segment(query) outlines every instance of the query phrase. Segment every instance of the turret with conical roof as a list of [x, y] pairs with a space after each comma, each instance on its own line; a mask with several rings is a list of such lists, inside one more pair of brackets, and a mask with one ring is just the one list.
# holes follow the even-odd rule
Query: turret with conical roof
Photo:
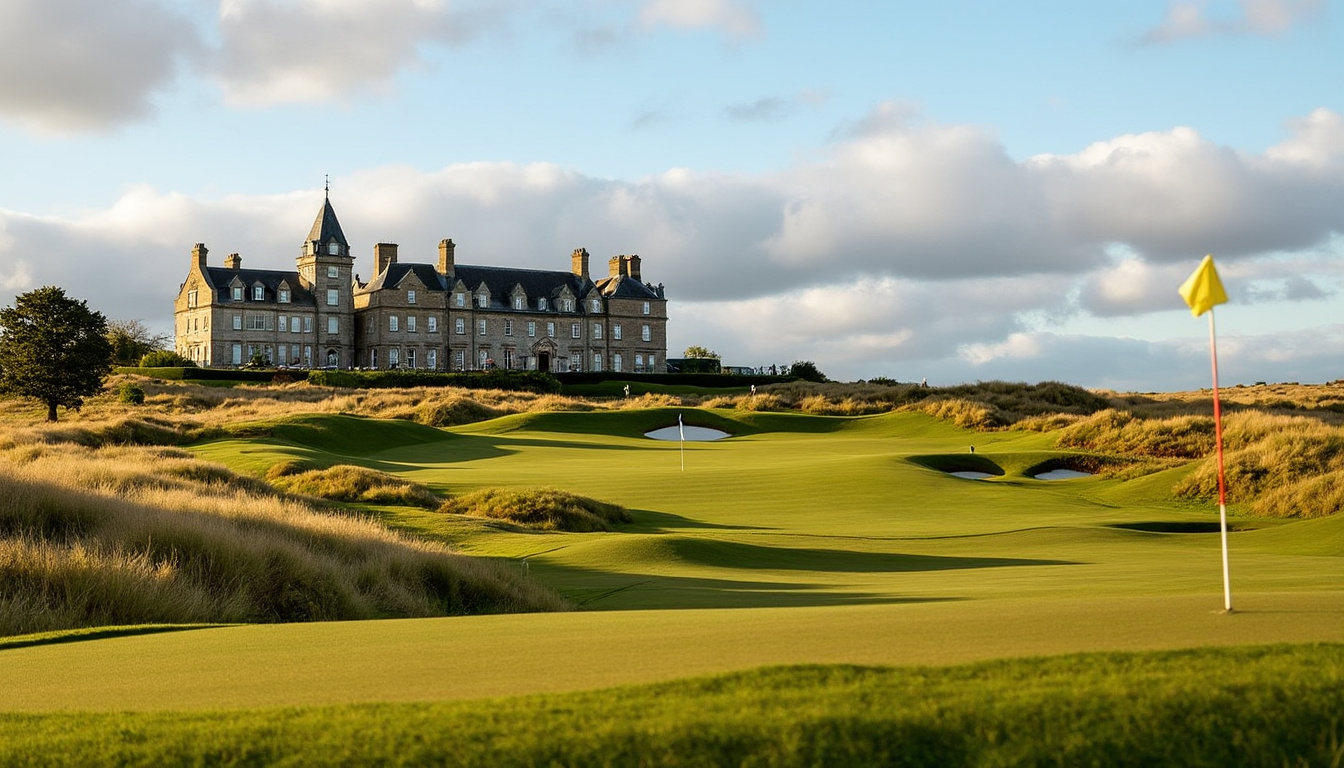
[[347, 367], [353, 364], [354, 312], [352, 297], [353, 257], [330, 200], [328, 188], [322, 207], [316, 218], [297, 260], [299, 274], [304, 286], [316, 299], [315, 331], [320, 351], [316, 357], [317, 363], [335, 367]]

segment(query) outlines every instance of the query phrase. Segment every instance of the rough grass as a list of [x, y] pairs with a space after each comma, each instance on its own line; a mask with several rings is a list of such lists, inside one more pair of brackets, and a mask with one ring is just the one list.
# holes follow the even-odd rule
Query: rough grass
[[445, 513], [466, 515], [504, 521], [535, 530], [579, 532], [610, 531], [615, 524], [631, 522], [632, 518], [627, 508], [553, 488], [503, 489], [487, 488], [445, 501], [438, 511]]
[[280, 622], [560, 609], [564, 603], [550, 592], [521, 579], [514, 569], [492, 562], [455, 555], [442, 546], [413, 540], [367, 520], [322, 513], [302, 503], [277, 497], [265, 484], [200, 461], [177, 449], [36, 444], [10, 448], [0, 460], [0, 636], [80, 627], [148, 623]]
[[1098, 654], [991, 662], [949, 668], [783, 667], [668, 683], [591, 692], [457, 703], [379, 705], [194, 713], [95, 713], [0, 716], [0, 763], [38, 766], [249, 765], [646, 766], [727, 765], [778, 766], [855, 765], [936, 766], [966, 765], [1213, 766], [1339, 766], [1344, 759], [1344, 646], [1323, 645], [1125, 654]]
[[290, 493], [310, 496], [340, 502], [414, 506], [432, 509], [438, 507], [444, 500], [423, 486], [376, 470], [345, 464], [318, 469], [312, 468], [302, 461], [287, 461], [275, 465], [266, 473], [266, 478], [274, 487]]

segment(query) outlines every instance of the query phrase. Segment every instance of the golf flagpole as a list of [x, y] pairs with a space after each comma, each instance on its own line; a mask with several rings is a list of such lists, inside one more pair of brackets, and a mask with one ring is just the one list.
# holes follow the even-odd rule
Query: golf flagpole
[[681, 412], [678, 415], [678, 425], [680, 441], [681, 472], [684, 472], [684, 460], [685, 438], [684, 427]]
[[1231, 596], [1227, 533], [1226, 492], [1219, 388], [1215, 322], [1213, 307], [1217, 304], [1226, 303], [1228, 299], [1217, 273], [1211, 255], [1206, 255], [1200, 265], [1180, 287], [1179, 291], [1195, 317], [1208, 311], [1212, 373], [1212, 390], [1215, 425], [1216, 459], [1217, 463], [1225, 611], [1229, 613], [1233, 612]]

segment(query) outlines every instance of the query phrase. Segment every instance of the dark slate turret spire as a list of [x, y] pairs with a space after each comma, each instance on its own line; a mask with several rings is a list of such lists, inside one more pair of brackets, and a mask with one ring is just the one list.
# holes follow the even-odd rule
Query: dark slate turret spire
[[349, 244], [344, 235], [329, 198], [329, 181], [326, 186], [326, 191], [323, 208], [318, 215], [307, 238], [308, 242], [315, 242], [321, 245], [326, 245], [334, 241], [340, 244], [343, 250], [348, 249]]

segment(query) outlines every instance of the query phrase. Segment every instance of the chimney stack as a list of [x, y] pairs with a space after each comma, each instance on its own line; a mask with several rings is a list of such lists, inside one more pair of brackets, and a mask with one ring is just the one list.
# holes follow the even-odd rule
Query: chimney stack
[[614, 256], [609, 259], [609, 277], [615, 277], [623, 275], [623, 256]]
[[573, 251], [572, 256], [572, 273], [579, 276], [586, 282], [590, 280], [589, 269], [589, 262], [590, 254], [583, 248], [578, 248]]
[[196, 266], [203, 271], [207, 265], [207, 260], [208, 250], [204, 243], [196, 243], [192, 251], [193, 260]]
[[374, 258], [375, 274], [383, 274], [391, 264], [397, 263], [397, 259], [398, 245], [393, 243], [377, 243], [374, 247]]
[[626, 263], [624, 270], [622, 270], [625, 275], [637, 281], [641, 281], [641, 258], [637, 255], [630, 255], [623, 258]]
[[237, 270], [237, 269], [241, 269], [241, 256], [237, 253], [232, 253], [227, 256], [224, 262], [225, 268]]
[[439, 244], [439, 251], [438, 272], [449, 277], [453, 276], [455, 268], [455, 243], [450, 239], [445, 238]]

